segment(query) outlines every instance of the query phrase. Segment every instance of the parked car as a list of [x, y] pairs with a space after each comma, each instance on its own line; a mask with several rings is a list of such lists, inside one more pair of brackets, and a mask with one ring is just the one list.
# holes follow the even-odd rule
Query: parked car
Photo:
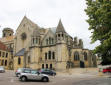
[[34, 80], [40, 80], [44, 82], [48, 82], [49, 80], [49, 79], [48, 75], [42, 74], [38, 71], [36, 70], [31, 70], [27, 71], [27, 73], [23, 72], [25, 73], [21, 73], [21, 76], [20, 74], [19, 78], [21, 81]]
[[46, 74], [51, 76], [55, 76], [56, 74], [56, 72], [52, 70], [48, 69], [42, 69], [39, 71], [43, 74]]
[[0, 73], [4, 73], [5, 72], [5, 68], [2, 66], [0, 66]]
[[18, 68], [15, 73], [16, 77], [19, 77], [21, 73], [22, 73], [32, 70], [29, 68]]
[[102, 73], [103, 72], [104, 73], [111, 72], [111, 67], [110, 67], [103, 69]]

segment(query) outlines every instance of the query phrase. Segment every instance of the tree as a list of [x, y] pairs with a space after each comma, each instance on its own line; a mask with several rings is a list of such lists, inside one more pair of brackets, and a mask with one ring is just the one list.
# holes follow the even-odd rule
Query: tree
[[89, 24], [89, 30], [92, 30], [91, 40], [92, 42], [93, 43], [99, 40], [100, 41], [100, 45], [96, 47], [93, 51], [96, 55], [97, 54], [101, 55], [102, 59], [102, 63], [100, 64], [104, 65], [111, 64], [111, 0], [86, 0], [87, 8], [86, 7], [85, 11], [88, 16], [89, 17], [87, 21]]

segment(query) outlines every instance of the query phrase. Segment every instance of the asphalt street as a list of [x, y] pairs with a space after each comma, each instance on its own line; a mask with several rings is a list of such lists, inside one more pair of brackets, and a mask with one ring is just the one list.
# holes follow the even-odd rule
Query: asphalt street
[[91, 74], [87, 74], [86, 72], [86, 74], [82, 74], [68, 75], [58, 75], [54, 77], [52, 77], [54, 76], [50, 77], [50, 81], [48, 82], [34, 81], [23, 82], [19, 81], [20, 80], [16, 77], [15, 76], [14, 71], [6, 71], [6, 73], [0, 73], [0, 85], [42, 85], [46, 84], [47, 85], [111, 85], [111, 78], [107, 77], [103, 77], [97, 76]]

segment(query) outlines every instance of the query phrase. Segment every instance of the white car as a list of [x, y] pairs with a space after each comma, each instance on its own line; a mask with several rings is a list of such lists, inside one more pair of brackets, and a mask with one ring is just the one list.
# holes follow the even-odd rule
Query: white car
[[0, 73], [4, 73], [5, 72], [5, 68], [2, 66], [0, 66]]
[[48, 82], [49, 80], [49, 79], [48, 75], [42, 74], [38, 72], [40, 71], [34, 70], [26, 70], [26, 72], [20, 74], [19, 78], [21, 81], [34, 80], [40, 80], [44, 82]]

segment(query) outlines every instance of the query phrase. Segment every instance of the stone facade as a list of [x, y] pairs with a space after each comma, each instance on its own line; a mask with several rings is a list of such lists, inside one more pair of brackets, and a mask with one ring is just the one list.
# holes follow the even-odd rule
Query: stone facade
[[10, 28], [4, 28], [2, 32], [4, 32], [2, 34], [2, 38], [0, 38], [0, 41], [7, 46], [8, 50], [10, 54], [9, 65], [10, 65], [9, 69], [14, 69], [13, 66], [13, 61], [14, 63], [13, 59], [14, 53], [13, 55], [14, 47], [14, 37], [13, 33], [14, 33], [12, 29]]
[[[58, 70], [64, 70], [69, 68], [82, 67], [82, 68], [87, 67], [96, 67], [96, 58], [89, 49], [84, 49], [83, 44], [83, 43], [82, 39], [77, 39], [77, 37], [72, 38], [65, 30], [61, 21], [61, 19], [59, 22], [57, 26], [58, 27], [52, 28], [42, 28], [40, 27], [36, 24], [30, 20], [25, 16], [24, 17], [17, 29], [13, 40], [14, 44], [13, 53], [14, 51], [14, 69], [16, 69], [20, 67], [29, 67], [34, 69], [47, 68]], [[20, 62], [17, 61], [19, 60]]]
[[4, 66], [6, 70], [7, 69], [10, 69], [12, 67], [10, 63], [11, 57], [8, 47], [5, 45], [0, 41], [0, 66]]

